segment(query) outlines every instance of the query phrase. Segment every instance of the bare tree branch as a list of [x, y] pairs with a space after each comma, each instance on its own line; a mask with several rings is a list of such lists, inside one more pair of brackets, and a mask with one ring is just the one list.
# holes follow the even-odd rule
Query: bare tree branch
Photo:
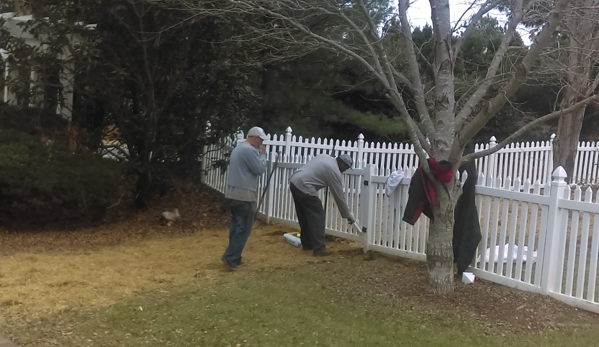
[[401, 24], [401, 32], [404, 38], [407, 59], [409, 65], [410, 79], [412, 83], [412, 91], [414, 94], [416, 105], [420, 120], [424, 127], [425, 132], [430, 136], [435, 133], [435, 128], [428, 110], [422, 82], [417, 59], [415, 54], [411, 28], [407, 18], [407, 11], [409, 7], [409, 0], [399, 0], [399, 16]]
[[395, 92], [399, 93], [397, 89], [397, 85], [395, 81], [393, 70], [390, 63], [386, 52], [381, 42], [381, 39], [376, 31], [376, 27], [365, 6], [363, 0], [358, 0], [360, 9], [366, 20], [368, 24], [369, 29], [368, 30], [369, 34], [374, 41], [375, 48], [380, 58], [383, 62], [383, 70], [389, 82], [391, 89]]
[[384, 70], [380, 62], [379, 57], [373, 46], [368, 38], [358, 26], [349, 18], [341, 11], [339, 11], [340, 16], [345, 19], [348, 24], [358, 33], [363, 40], [367, 47], [373, 60], [375, 69], [382, 75], [385, 74]]
[[[525, 81], [531, 69], [534, 62], [541, 53], [543, 49], [551, 39], [554, 32], [561, 21], [568, 6], [569, 0], [557, 0], [554, 8], [549, 15], [547, 22], [523, 59], [520, 63], [516, 71], [510, 80], [487, 104], [471, 121], [467, 122], [461, 130], [459, 136], [459, 143], [467, 143], [508, 101]], [[460, 152], [460, 147], [453, 147], [453, 154]]]
[[[313, 32], [307, 27], [292, 18], [273, 11], [255, 3], [248, 3], [240, 1], [232, 0], [230, 1], [239, 5], [243, 8], [245, 8], [249, 11], [259, 10], [275, 18], [277, 18], [289, 24], [293, 27], [299, 30], [318, 41], [325, 43], [346, 54], [357, 60], [373, 74], [387, 89], [391, 88], [388, 80], [368, 62], [360, 55], [337, 42], [333, 40], [320, 35]], [[257, 5], [259, 8], [255, 8], [251, 5]]]
[[491, 62], [486, 75], [485, 80], [464, 104], [462, 108], [456, 116], [456, 129], [462, 129], [464, 123], [471, 114], [473, 110], [487, 93], [489, 89], [493, 84], [495, 76], [504, 58], [517, 27], [519, 25], [523, 15], [522, 10], [522, 0], [518, 0], [514, 5], [517, 9], [512, 13], [512, 17], [509, 22], [508, 29], [503, 37], [502, 41]]
[[[483, 17], [486, 14], [491, 10], [496, 7], [500, 4], [505, 2], [505, 0], [495, 0], [487, 3], [480, 7], [479, 11], [471, 17], [470, 22], [466, 28], [466, 29], [458, 39], [454, 47], [454, 51], [453, 55], [454, 59], [454, 63], [458, 55], [465, 40], [469, 37], [473, 30]], [[456, 31], [456, 27], [461, 20], [465, 13], [471, 9], [474, 6], [475, 2], [473, 2], [464, 13], [456, 23], [453, 29], [454, 33]]]
[[551, 113], [536, 119], [522, 127], [502, 141], [494, 147], [464, 156], [462, 159], [462, 163], [463, 163], [492, 154], [498, 151], [514, 141], [520, 136], [534, 127], [545, 122], [561, 117], [566, 116], [589, 104], [599, 100], [599, 94], [585, 99], [565, 109]]

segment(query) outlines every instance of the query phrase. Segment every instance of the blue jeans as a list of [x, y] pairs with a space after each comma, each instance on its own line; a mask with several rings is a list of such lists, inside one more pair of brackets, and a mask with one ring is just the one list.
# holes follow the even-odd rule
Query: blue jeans
[[230, 200], [230, 209], [232, 216], [229, 237], [229, 244], [222, 258], [227, 264], [234, 268], [242, 264], [242, 258], [241, 254], [250, 235], [255, 215], [256, 207], [256, 202], [251, 202], [235, 200]]

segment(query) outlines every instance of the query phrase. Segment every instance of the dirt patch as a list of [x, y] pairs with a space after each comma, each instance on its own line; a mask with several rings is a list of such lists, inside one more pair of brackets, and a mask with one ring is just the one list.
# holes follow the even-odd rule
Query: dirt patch
[[355, 257], [364, 254], [363, 249], [359, 248], [355, 248], [357, 249], [343, 250], [338, 251], [338, 254], [343, 257]]
[[265, 235], [268, 236], [274, 236], [279, 237], [277, 236], [282, 236], [289, 231], [280, 230], [276, 230], [272, 232], [271, 232]]

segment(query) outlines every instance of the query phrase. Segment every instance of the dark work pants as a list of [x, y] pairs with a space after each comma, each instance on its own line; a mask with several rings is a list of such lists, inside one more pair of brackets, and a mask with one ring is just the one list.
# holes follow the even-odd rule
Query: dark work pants
[[230, 210], [232, 215], [229, 238], [229, 244], [222, 258], [233, 268], [242, 264], [242, 252], [250, 235], [253, 224], [256, 208], [256, 203], [236, 200], [230, 200]]
[[301, 230], [300, 238], [302, 244], [302, 248], [308, 250], [312, 249], [315, 251], [323, 251], [326, 249], [325, 226], [325, 212], [321, 201], [318, 197], [309, 195], [302, 192], [290, 182], [290, 188], [294, 201], [297, 215]]

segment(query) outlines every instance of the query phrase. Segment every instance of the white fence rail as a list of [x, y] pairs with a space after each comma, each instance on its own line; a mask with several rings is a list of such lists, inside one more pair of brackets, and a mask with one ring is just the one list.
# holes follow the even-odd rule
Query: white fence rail
[[[482, 236], [471, 270], [481, 278], [525, 290], [546, 294], [573, 305], [599, 313], [599, 287], [597, 283], [599, 260], [599, 211], [598, 196], [588, 188], [583, 192], [579, 186], [569, 187], [565, 181], [565, 172], [561, 167], [554, 171], [553, 180], [541, 184], [540, 180], [503, 179], [498, 175], [493, 178], [480, 172], [476, 189]], [[404, 178], [391, 196], [385, 194], [385, 183], [389, 169], [375, 166], [376, 162], [345, 172], [344, 188], [350, 208], [367, 233], [360, 233], [350, 227], [340, 215], [332, 198], [328, 198], [326, 230], [329, 234], [363, 243], [365, 249], [420, 260], [426, 260], [425, 250], [429, 221], [424, 216], [413, 226], [401, 221], [408, 196], [408, 189], [415, 167], [404, 168]], [[280, 150], [285, 155], [277, 166], [260, 213], [265, 219], [297, 226], [294, 204], [288, 186], [289, 177], [312, 156], [323, 152], [328, 153], [324, 144], [316, 150], [303, 150], [302, 155], [275, 144], [270, 150], [271, 158]], [[204, 182], [223, 193], [226, 180], [226, 169], [206, 167]], [[509, 162], [511, 152], [506, 150], [504, 159], [497, 155], [497, 161], [483, 161], [487, 169], [497, 168], [497, 172], [523, 173], [518, 165], [504, 165], [506, 171], [499, 170], [501, 161]], [[231, 148], [232, 140], [226, 140], [219, 145], [212, 147], [206, 155], [213, 159], [225, 160]], [[261, 191], [269, 174], [274, 168], [274, 160], [270, 159], [268, 172], [259, 181]], [[345, 152], [349, 147], [340, 143], [334, 151]]]
[[[312, 157], [324, 153], [335, 155], [345, 153], [351, 155], [357, 168], [362, 168], [369, 164], [375, 167], [376, 174], [386, 176], [398, 168], [417, 167], [419, 161], [412, 144], [369, 142], [365, 140], [363, 134], [359, 135], [357, 141], [342, 141], [330, 139], [309, 138], [293, 135], [292, 130], [289, 126], [284, 134], [271, 136], [271, 140], [265, 141], [272, 158], [274, 154], [280, 152], [283, 157], [282, 162], [297, 162], [298, 158]], [[518, 177], [523, 181], [528, 179], [532, 182], [539, 181], [542, 185], [550, 181], [554, 167], [552, 158], [553, 154], [553, 135], [550, 140], [544, 141], [513, 143], [493, 154], [476, 161], [478, 172], [495, 178], [500, 177], [503, 181], [508, 177]], [[591, 142], [580, 142], [575, 163], [573, 182], [589, 184], [599, 183], [599, 143]], [[218, 150], [224, 145], [231, 146], [237, 141], [243, 141], [244, 136], [241, 132], [236, 135], [236, 139], [224, 139], [223, 143], [205, 148], [204, 153], [213, 153], [205, 156], [208, 160], [204, 160], [204, 169], [208, 169], [213, 161], [224, 159]], [[478, 151], [496, 146], [496, 138], [492, 136], [489, 143], [475, 144], [475, 150]]]

